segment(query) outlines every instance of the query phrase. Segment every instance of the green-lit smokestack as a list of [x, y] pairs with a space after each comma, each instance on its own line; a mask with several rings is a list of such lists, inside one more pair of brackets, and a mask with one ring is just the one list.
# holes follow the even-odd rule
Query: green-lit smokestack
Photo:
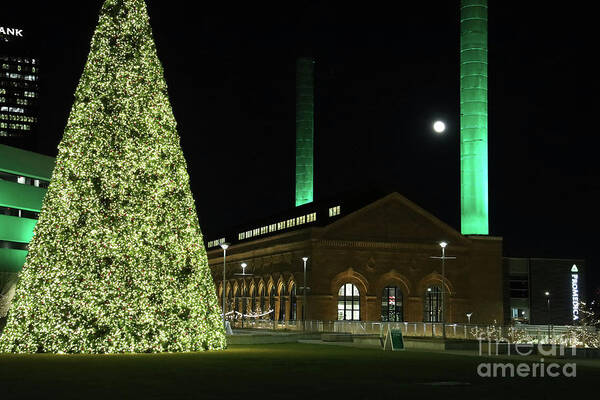
[[313, 201], [314, 140], [314, 61], [310, 58], [298, 58], [296, 66], [296, 182], [295, 205], [299, 206]]
[[488, 154], [487, 81], [487, 23], [488, 17], [487, 0], [461, 0], [461, 36], [460, 69], [461, 79], [460, 83], [461, 123], [460, 147], [461, 157], [461, 233], [466, 234], [478, 234], [487, 235], [489, 231], [488, 206]]

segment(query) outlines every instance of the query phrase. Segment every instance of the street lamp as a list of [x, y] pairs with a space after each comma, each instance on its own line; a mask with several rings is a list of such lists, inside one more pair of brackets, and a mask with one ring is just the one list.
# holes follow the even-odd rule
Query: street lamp
[[222, 300], [223, 324], [225, 331], [227, 333], [226, 319], [225, 315], [226, 311], [226, 258], [226, 253], [228, 248], [230, 244], [228, 243], [221, 243], [220, 246], [223, 250], [224, 255], [223, 256], [223, 283]]
[[307, 306], [306, 289], [307, 289], [306, 284], [306, 272], [308, 257], [304, 257], [302, 258], [304, 267], [303, 290], [303, 307], [302, 311], [303, 315], [303, 328], [305, 331], [306, 327], [305, 323], [306, 321], [306, 310]]
[[[247, 309], [247, 304], [248, 298], [247, 300], [246, 283], [244, 279], [244, 288], [242, 304], [242, 329], [244, 326], [244, 318], [245, 314], [244, 314], [246, 307]], [[246, 275], [245, 270], [247, 266], [247, 263], [243, 262], [241, 264], [242, 269], [242, 273], [235, 273], [235, 275], [242, 276], [251, 276], [254, 274], [247, 274]]]
[[[443, 328], [442, 326], [443, 338], [445, 341], [446, 337], [445, 314], [445, 249], [447, 245], [447, 242], [443, 241], [439, 243], [442, 250], [442, 259], [441, 257], [442, 265], [442, 309], [441, 311]], [[441, 126], [442, 132], [445, 127], [442, 122], [442, 128]]]
[[474, 313], [470, 312], [468, 313], [466, 313], [466, 315], [468, 319], [468, 323], [470, 324], [472, 314]]
[[440, 241], [439, 245], [442, 251], [442, 257], [429, 257], [436, 259], [441, 259], [442, 263], [442, 274], [441, 307], [442, 332], [443, 339], [446, 340], [446, 335], [445, 312], [445, 259], [456, 259], [456, 257], [445, 256], [445, 248], [447, 247], [448, 243], [444, 241]]
[[550, 327], [551, 323], [550, 304], [550, 293], [549, 291], [545, 291], [544, 295], [545, 294], [547, 302], [547, 312], [548, 318], [547, 322], [548, 328], [548, 339], [550, 342]]

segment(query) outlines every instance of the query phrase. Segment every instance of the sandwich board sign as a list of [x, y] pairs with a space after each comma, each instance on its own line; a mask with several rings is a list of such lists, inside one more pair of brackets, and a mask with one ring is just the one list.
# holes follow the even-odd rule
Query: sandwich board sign
[[403, 339], [402, 333], [401, 329], [392, 329], [388, 326], [385, 338], [383, 347], [384, 351], [396, 351], [405, 349]]

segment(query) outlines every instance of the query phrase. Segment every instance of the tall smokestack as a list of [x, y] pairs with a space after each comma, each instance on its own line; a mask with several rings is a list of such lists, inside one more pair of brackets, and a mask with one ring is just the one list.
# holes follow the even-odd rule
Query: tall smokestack
[[488, 127], [487, 84], [488, 68], [487, 27], [488, 15], [487, 0], [461, 0], [460, 79], [461, 128], [460, 141], [461, 163], [461, 234], [476, 234], [487, 235], [489, 231], [488, 186]]
[[296, 182], [295, 205], [299, 206], [313, 201], [314, 140], [314, 61], [310, 58], [298, 58], [296, 65]]

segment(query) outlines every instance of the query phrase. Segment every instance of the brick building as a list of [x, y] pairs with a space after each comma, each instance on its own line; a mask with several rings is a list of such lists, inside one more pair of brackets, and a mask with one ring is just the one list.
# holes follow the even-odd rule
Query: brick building
[[[233, 308], [242, 313], [268, 313], [267, 317], [278, 321], [301, 320], [303, 311], [303, 257], [308, 257], [306, 320], [420, 321], [435, 322], [441, 321], [441, 290], [446, 292], [446, 322], [467, 322], [467, 313], [472, 313], [471, 323], [503, 323], [502, 238], [487, 236], [464, 236], [400, 194], [393, 193], [374, 201], [325, 202], [318, 205], [312, 203], [296, 208], [288, 214], [263, 223], [241, 228], [226, 237], [208, 242], [208, 259], [218, 295], [222, 296], [223, 252], [218, 244], [231, 241], [226, 260], [227, 279], [226, 292], [228, 312]], [[441, 255], [440, 241], [448, 242], [446, 254], [457, 259], [446, 260], [445, 281], [442, 280], [441, 260], [429, 258]], [[253, 276], [240, 276], [242, 262], [247, 265], [246, 271]]]

